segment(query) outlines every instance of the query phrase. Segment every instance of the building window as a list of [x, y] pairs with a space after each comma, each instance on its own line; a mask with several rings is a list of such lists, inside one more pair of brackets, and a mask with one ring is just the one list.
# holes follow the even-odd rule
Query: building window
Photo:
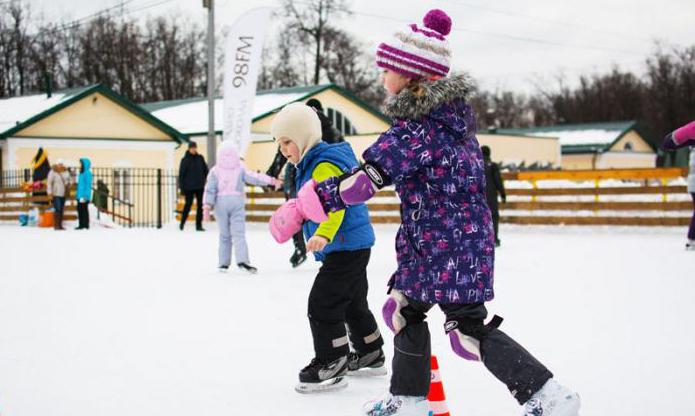
[[115, 169], [113, 172], [113, 194], [114, 198], [129, 202], [131, 198], [131, 184], [132, 186], [131, 173], [126, 169]]
[[626, 144], [625, 142], [624, 149], [626, 151], [632, 151], [634, 150], [633, 145], [631, 142], [627, 142]]
[[340, 112], [331, 108], [327, 108], [327, 115], [328, 119], [332, 122], [333, 127], [337, 130], [344, 136], [357, 135], [358, 133], [352, 122]]

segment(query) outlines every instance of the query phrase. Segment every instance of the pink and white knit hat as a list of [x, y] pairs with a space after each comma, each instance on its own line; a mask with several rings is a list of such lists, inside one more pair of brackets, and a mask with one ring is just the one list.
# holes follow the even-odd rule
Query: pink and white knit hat
[[446, 76], [450, 69], [451, 51], [446, 36], [450, 33], [452, 24], [451, 18], [442, 10], [435, 9], [428, 12], [423, 21], [425, 27], [420, 27], [416, 24], [412, 24], [403, 30], [396, 32], [391, 40], [380, 44], [377, 49], [377, 67], [393, 71], [414, 79], [427, 78], [440, 78]]

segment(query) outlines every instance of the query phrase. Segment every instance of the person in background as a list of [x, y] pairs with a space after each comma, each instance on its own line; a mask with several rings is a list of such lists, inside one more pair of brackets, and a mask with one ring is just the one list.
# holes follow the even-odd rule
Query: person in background
[[[286, 165], [287, 160], [278, 148], [275, 158], [266, 172], [267, 175], [275, 178], [279, 177], [285, 166], [284, 185], [283, 189], [286, 200], [296, 197], [295, 181], [296, 173], [296, 167], [291, 163]], [[329, 144], [345, 142], [341, 134], [333, 127], [331, 120], [323, 113], [322, 103], [316, 99], [311, 99], [306, 102], [306, 105], [312, 108], [316, 113], [321, 123], [321, 140]], [[290, 259], [291, 267], [296, 268], [307, 260], [305, 240], [301, 231], [292, 236], [295, 249]]]
[[484, 159], [485, 167], [486, 189], [486, 194], [487, 202], [492, 214], [496, 248], [500, 246], [501, 242], [499, 238], [499, 209], [498, 196], [501, 197], [503, 203], [506, 203], [506, 193], [503, 180], [500, 173], [499, 165], [491, 160], [491, 149], [487, 146], [482, 146], [481, 148]]
[[671, 151], [688, 146], [690, 147], [690, 156], [689, 163], [690, 169], [687, 181], [687, 189], [693, 200], [693, 214], [687, 235], [686, 250], [695, 251], [695, 121], [693, 121], [677, 129], [666, 136], [662, 145], [662, 149]]
[[344, 138], [340, 132], [335, 129], [331, 121], [324, 113], [322, 103], [318, 99], [312, 98], [306, 102], [306, 105], [314, 109], [316, 112], [321, 122], [322, 138], [323, 141], [329, 144], [332, 144], [344, 142]]
[[87, 158], [80, 158], [80, 169], [77, 182], [77, 187], [76, 198], [77, 202], [78, 224], [77, 230], [85, 229], [89, 229], [89, 225], [90, 221], [89, 216], [88, 206], [91, 200], [93, 180], [91, 169], [91, 161]]
[[244, 185], [249, 185], [278, 187], [282, 185], [281, 181], [267, 175], [252, 172], [245, 167], [236, 150], [230, 142], [224, 142], [217, 153], [217, 163], [210, 171], [208, 176], [204, 194], [204, 219], [209, 220], [211, 211], [214, 211], [215, 218], [219, 226], [219, 246], [218, 253], [219, 261], [218, 265], [220, 272], [227, 272], [232, 261], [232, 249], [234, 245], [237, 267], [243, 271], [253, 274], [257, 274], [257, 269], [250, 264], [248, 249], [245, 234], [245, 224], [246, 218]]
[[[44, 187], [43, 186], [51, 169], [51, 166], [47, 156], [47, 152], [41, 147], [40, 147], [31, 162], [32, 176], [32, 184], [33, 188], [32, 195], [35, 197], [48, 195], [44, 190], [36, 190]], [[37, 202], [38, 205], [45, 205], [48, 203], [42, 202]]]
[[58, 160], [49, 173], [47, 179], [47, 195], [52, 198], [54, 209], [54, 230], [64, 230], [62, 224], [66, 197], [69, 193], [71, 182], [71, 177], [62, 160]]
[[179, 172], [179, 186], [185, 197], [185, 204], [181, 215], [180, 230], [183, 230], [192, 206], [194, 196], [196, 200], [196, 231], [204, 231], [202, 226], [203, 216], [203, 194], [208, 173], [208, 167], [203, 156], [197, 153], [197, 143], [192, 141], [188, 144], [188, 150], [180, 163]]

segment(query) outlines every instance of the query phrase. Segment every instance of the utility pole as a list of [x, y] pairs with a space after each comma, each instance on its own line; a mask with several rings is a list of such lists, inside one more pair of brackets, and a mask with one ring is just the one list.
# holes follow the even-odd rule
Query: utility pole
[[208, 26], [207, 49], [208, 73], [207, 79], [208, 107], [208, 126], [207, 149], [207, 157], [208, 165], [212, 167], [216, 162], [216, 138], [214, 120], [214, 91], [215, 81], [214, 68], [215, 64], [214, 37], [214, 0], [203, 0], [203, 6], [208, 9]]

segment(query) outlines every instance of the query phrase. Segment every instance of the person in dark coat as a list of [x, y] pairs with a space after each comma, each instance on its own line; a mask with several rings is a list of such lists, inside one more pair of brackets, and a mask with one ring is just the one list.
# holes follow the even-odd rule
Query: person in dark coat
[[324, 113], [323, 107], [321, 102], [317, 99], [309, 99], [306, 104], [307, 105], [315, 110], [321, 122], [322, 136], [322, 141], [323, 141], [329, 144], [340, 143], [345, 141], [341, 133], [336, 130], [333, 126], [331, 121]]
[[[47, 155], [47, 153], [41, 146], [31, 163], [32, 175], [32, 185], [37, 186], [37, 185], [46, 181], [51, 168]], [[48, 195], [45, 190], [34, 190], [31, 195], [35, 197]], [[37, 205], [45, 205], [48, 203], [42, 202], [36, 202]]]
[[203, 214], [203, 196], [206, 180], [208, 173], [208, 167], [203, 156], [197, 153], [197, 145], [194, 141], [190, 142], [185, 156], [181, 161], [179, 171], [179, 186], [185, 197], [185, 203], [181, 218], [180, 229], [183, 230], [191, 208], [194, 196], [196, 200], [196, 231], [204, 231], [202, 226]]
[[[322, 104], [318, 99], [310, 99], [305, 104], [315, 110], [321, 122], [322, 140], [328, 144], [332, 144], [344, 142], [343, 136], [334, 128], [330, 119], [324, 114]], [[304, 238], [301, 231], [292, 236], [295, 250], [290, 259], [291, 267], [297, 267], [303, 263], [306, 259], [306, 248]], [[285, 170], [284, 183], [283, 189], [286, 200], [296, 197], [296, 168], [290, 163]], [[276, 178], [280, 175], [287, 161], [278, 148], [275, 158], [266, 172], [267, 175]]]
[[492, 214], [495, 239], [495, 244], [498, 248], [501, 243], [499, 237], [499, 207], [498, 196], [501, 197], [503, 203], [506, 203], [506, 194], [503, 181], [500, 172], [499, 165], [491, 161], [491, 149], [487, 146], [482, 146], [481, 149], [483, 154], [485, 166], [486, 190], [486, 194], [487, 202]]

